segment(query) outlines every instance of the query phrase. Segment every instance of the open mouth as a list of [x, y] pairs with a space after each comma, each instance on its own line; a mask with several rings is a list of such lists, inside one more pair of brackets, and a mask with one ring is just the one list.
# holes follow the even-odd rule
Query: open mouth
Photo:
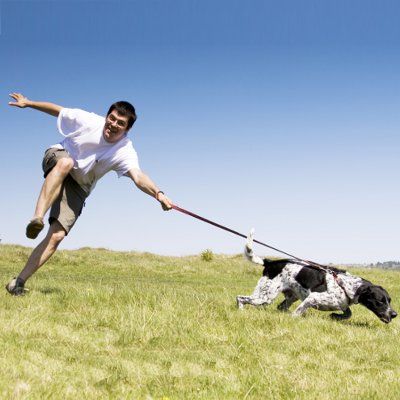
[[115, 131], [109, 128], [107, 128], [108, 132], [112, 134], [116, 132]]
[[383, 316], [385, 317], [380, 317], [380, 320], [385, 323], [387, 324], [391, 322], [391, 318], [389, 317]]

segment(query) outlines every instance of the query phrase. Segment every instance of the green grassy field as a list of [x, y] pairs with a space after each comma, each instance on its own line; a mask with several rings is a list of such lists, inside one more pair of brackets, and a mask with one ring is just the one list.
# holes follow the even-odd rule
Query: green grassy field
[[[251, 293], [262, 271], [239, 256], [215, 256], [211, 262], [202, 261], [200, 256], [176, 258], [147, 254], [111, 252], [103, 249], [82, 249], [78, 251], [61, 251], [28, 282], [29, 294], [16, 299], [1, 290], [0, 369], [0, 399], [317, 399], [399, 399], [400, 373], [399, 319], [386, 326], [361, 305], [354, 306], [352, 319], [342, 322], [331, 321], [329, 314], [311, 310], [306, 317], [297, 319], [276, 310], [276, 305], [265, 308], [246, 308], [242, 311], [236, 310], [235, 295]], [[0, 274], [3, 285], [20, 270], [31, 249], [3, 244], [0, 248]], [[356, 269], [351, 271], [387, 288], [393, 299], [394, 309], [400, 310], [400, 271], [366, 270]]]

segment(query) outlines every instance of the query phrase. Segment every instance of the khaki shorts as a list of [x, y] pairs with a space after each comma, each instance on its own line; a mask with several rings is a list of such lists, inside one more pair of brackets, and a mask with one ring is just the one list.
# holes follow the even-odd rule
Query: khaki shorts
[[[87, 195], [85, 191], [81, 187], [69, 174], [64, 181], [60, 195], [54, 203], [50, 211], [49, 224], [56, 220], [60, 223], [66, 232], [67, 235], [80, 215], [84, 206]], [[42, 164], [43, 173], [45, 178], [47, 176], [56, 164], [58, 160], [65, 157], [70, 158], [70, 156], [66, 150], [55, 148], [48, 148], [45, 153]]]

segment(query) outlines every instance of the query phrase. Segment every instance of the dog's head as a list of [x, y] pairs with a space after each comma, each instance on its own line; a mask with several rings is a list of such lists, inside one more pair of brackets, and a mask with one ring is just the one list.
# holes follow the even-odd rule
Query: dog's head
[[357, 291], [356, 295], [358, 298], [358, 302], [366, 307], [370, 310], [383, 322], [388, 323], [398, 315], [391, 307], [391, 299], [387, 291], [383, 287], [372, 284], [371, 282], [365, 281], [360, 287]]

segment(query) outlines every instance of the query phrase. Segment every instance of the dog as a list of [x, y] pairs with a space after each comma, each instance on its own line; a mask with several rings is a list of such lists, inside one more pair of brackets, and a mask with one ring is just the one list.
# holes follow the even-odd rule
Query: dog
[[249, 261], [264, 266], [263, 276], [258, 282], [251, 296], [236, 296], [238, 309], [243, 309], [245, 304], [256, 306], [271, 304], [281, 292], [285, 297], [282, 303], [277, 306], [279, 310], [288, 311], [290, 306], [297, 300], [303, 301], [294, 311], [292, 315], [296, 317], [304, 315], [309, 307], [323, 311], [343, 311], [339, 314], [335, 313], [331, 314], [332, 318], [339, 320], [349, 319], [352, 314], [350, 306], [354, 304], [360, 304], [371, 310], [383, 323], [388, 323], [398, 315], [391, 307], [391, 299], [387, 291], [382, 287], [374, 284], [364, 279], [350, 274], [343, 270], [331, 267], [319, 267], [306, 262], [290, 259], [270, 260], [266, 258], [263, 259], [253, 253], [253, 240], [254, 230], [252, 230], [247, 238], [244, 254]]

